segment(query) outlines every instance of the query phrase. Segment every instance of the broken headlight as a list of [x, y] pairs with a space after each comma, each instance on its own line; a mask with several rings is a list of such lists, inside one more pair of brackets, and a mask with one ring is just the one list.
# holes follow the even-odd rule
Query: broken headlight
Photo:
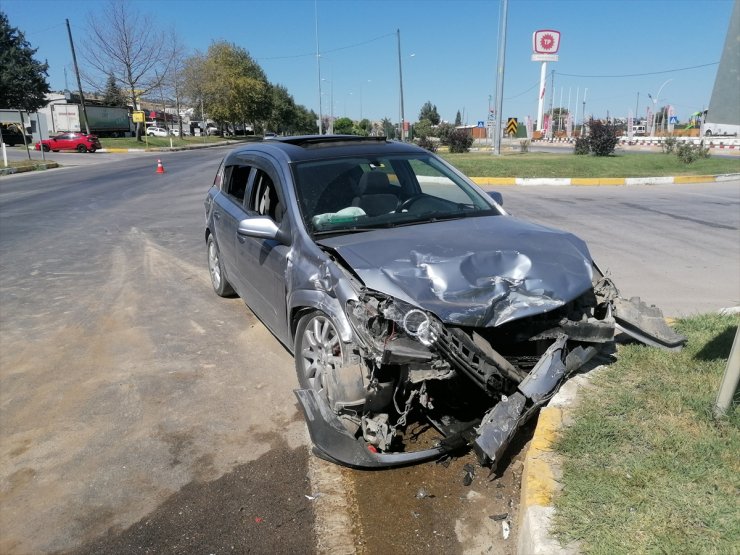
[[[347, 307], [348, 317], [359, 338], [379, 355], [388, 351], [403, 352], [410, 356], [412, 351], [418, 351], [420, 347], [430, 347], [438, 338], [438, 324], [434, 315], [410, 304], [378, 292], [368, 291], [360, 295], [358, 299], [349, 301]], [[427, 348], [420, 351], [427, 353], [424, 358], [429, 356]]]

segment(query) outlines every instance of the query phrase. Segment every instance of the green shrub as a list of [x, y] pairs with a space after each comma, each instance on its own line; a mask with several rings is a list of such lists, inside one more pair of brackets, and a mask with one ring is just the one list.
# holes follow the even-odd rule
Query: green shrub
[[422, 137], [419, 139], [415, 140], [416, 144], [421, 147], [431, 152], [436, 152], [437, 148], [437, 143], [429, 137]]
[[674, 152], [677, 146], [677, 139], [674, 137], [666, 137], [661, 144], [662, 151], [667, 154], [670, 154]]
[[454, 130], [448, 137], [449, 147], [451, 153], [463, 153], [468, 152], [473, 143], [473, 138], [465, 130], [459, 129]]
[[446, 122], [441, 122], [434, 131], [436, 136], [440, 139], [440, 143], [445, 146], [449, 145], [449, 137], [451, 133], [455, 131], [455, 126]]
[[702, 140], [700, 143], [696, 145], [690, 142], [685, 142], [677, 145], [676, 149], [676, 153], [679, 160], [686, 164], [690, 164], [701, 158], [707, 158], [710, 156], [709, 152], [709, 148], [705, 147]]
[[578, 137], [575, 142], [574, 154], [579, 155], [586, 155], [590, 153], [589, 140], [586, 138]]
[[618, 139], [615, 126], [610, 124], [606, 124], [598, 120], [589, 120], [589, 133], [587, 138], [591, 152], [596, 156], [608, 156], [613, 154], [615, 148], [618, 143]]

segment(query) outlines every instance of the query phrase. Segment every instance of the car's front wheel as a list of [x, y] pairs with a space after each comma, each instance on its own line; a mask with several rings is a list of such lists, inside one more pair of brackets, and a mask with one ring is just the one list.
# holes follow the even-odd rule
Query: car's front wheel
[[50, 151], [50, 147], [47, 145], [43, 145], [43, 147], [42, 147], [45, 152], [49, 152]]
[[79, 153], [83, 153], [87, 152], [87, 147], [86, 149], [85, 145], [79, 144], [76, 148], [76, 149]]
[[208, 265], [212, 285], [215, 292], [218, 296], [227, 297], [234, 294], [234, 290], [226, 279], [220, 254], [218, 247], [212, 234], [208, 236], [207, 243]]

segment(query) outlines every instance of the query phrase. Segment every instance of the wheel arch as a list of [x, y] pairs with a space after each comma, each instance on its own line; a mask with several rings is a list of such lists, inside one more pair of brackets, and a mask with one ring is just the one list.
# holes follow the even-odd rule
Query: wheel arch
[[297, 329], [298, 323], [303, 316], [315, 310], [317, 310], [327, 315], [333, 322], [341, 338], [344, 343], [349, 343], [354, 341], [354, 334], [340, 302], [337, 298], [331, 297], [319, 291], [311, 290], [303, 290], [293, 293], [290, 297], [289, 328], [291, 345], [295, 345], [295, 336]]

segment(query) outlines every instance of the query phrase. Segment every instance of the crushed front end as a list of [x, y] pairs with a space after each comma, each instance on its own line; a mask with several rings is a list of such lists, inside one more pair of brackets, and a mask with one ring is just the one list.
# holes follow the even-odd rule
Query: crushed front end
[[[597, 271], [591, 288], [573, 300], [547, 312], [508, 321], [494, 327], [474, 327], [441, 322], [434, 314], [382, 293], [366, 289], [347, 303], [346, 314], [355, 335], [350, 368], [338, 369], [332, 379], [341, 382], [339, 389], [348, 401], [333, 396], [330, 400], [313, 390], [296, 391], [305, 412], [312, 439], [320, 456], [344, 465], [363, 468], [405, 465], [435, 458], [454, 450], [473, 447], [481, 463], [495, 466], [518, 429], [555, 394], [564, 380], [596, 355], [604, 345], [611, 344], [618, 329], [664, 348], [679, 348], [684, 340], [665, 325], [659, 310], [636, 300], [623, 300], [611, 281]], [[436, 441], [415, 450], [418, 430], [426, 426], [436, 429]]]

